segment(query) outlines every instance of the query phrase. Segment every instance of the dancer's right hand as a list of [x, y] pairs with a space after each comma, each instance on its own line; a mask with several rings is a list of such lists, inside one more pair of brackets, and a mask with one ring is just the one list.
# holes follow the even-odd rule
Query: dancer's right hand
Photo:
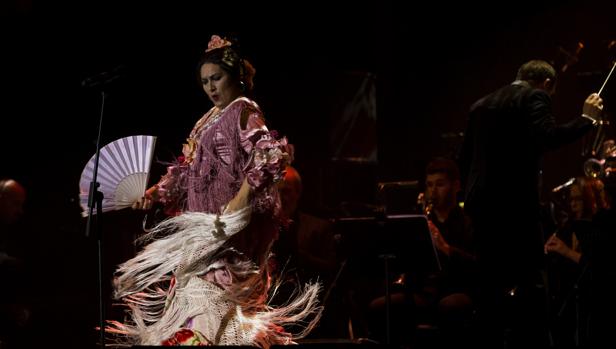
[[132, 208], [134, 209], [143, 210], [147, 210], [151, 209], [155, 200], [154, 198], [156, 198], [158, 193], [158, 188], [155, 184], [155, 186], [153, 186], [147, 190], [142, 198], [133, 203]]

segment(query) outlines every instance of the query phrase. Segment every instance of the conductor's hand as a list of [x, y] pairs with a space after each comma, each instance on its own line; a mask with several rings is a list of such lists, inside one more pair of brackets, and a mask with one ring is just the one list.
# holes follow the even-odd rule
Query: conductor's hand
[[595, 119], [600, 118], [603, 108], [603, 99], [596, 93], [592, 93], [594, 94], [589, 95], [585, 101], [584, 104], [582, 113], [590, 117]]
[[148, 210], [152, 208], [154, 202], [156, 201], [155, 198], [158, 197], [158, 188], [156, 185], [146, 190], [146, 191], [143, 197], [135, 202], [133, 203], [132, 208], [138, 210]]

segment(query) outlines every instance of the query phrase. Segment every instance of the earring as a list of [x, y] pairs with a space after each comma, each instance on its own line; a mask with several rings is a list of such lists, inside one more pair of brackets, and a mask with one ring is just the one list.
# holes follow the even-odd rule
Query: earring
[[246, 84], [242, 81], [240, 81], [240, 85], [241, 91], [242, 91], [244, 92], [246, 88], [245, 85]]

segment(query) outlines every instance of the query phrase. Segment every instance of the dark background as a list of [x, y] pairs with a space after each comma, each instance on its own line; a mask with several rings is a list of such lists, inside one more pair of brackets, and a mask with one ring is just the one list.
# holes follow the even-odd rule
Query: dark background
[[[122, 66], [122, 75], [108, 90], [101, 144], [129, 135], [148, 134], [159, 136], [155, 157], [168, 161], [181, 150], [181, 144], [197, 119], [211, 106], [196, 81], [196, 63], [212, 34], [233, 34], [239, 38], [244, 52], [257, 69], [255, 98], [265, 113], [270, 128], [287, 135], [296, 148], [296, 166], [304, 177], [305, 193], [302, 204], [309, 211], [330, 214], [342, 200], [371, 204], [377, 181], [421, 180], [423, 170], [430, 157], [455, 154], [460, 142], [469, 106], [482, 95], [513, 80], [520, 64], [535, 57], [550, 60], [560, 69], [568, 58], [562, 51], [574, 52], [578, 42], [585, 44], [576, 62], [561, 75], [553, 109], [559, 122], [579, 116], [585, 96], [599, 89], [616, 56], [613, 16], [616, 5], [610, 1], [495, 1], [488, 3], [407, 2], [387, 1], [345, 2], [321, 1], [276, 3], [251, 1], [181, 3], [175, 2], [63, 1], [59, 2], [10, 0], [0, 4], [0, 79], [2, 86], [0, 109], [0, 176], [16, 178], [25, 185], [29, 193], [25, 231], [18, 239], [35, 276], [29, 291], [35, 294], [36, 328], [42, 338], [53, 337], [77, 348], [91, 342], [97, 320], [96, 279], [96, 240], [85, 237], [78, 200], [80, 172], [94, 152], [100, 108], [100, 92], [80, 86], [83, 79]], [[345, 103], [335, 82], [353, 72], [376, 76], [378, 163], [331, 162], [330, 126], [336, 118], [334, 105]], [[133, 252], [132, 242], [144, 216], [126, 209], [104, 216], [106, 293], [111, 269]], [[583, 171], [582, 140], [545, 156], [544, 192]], [[615, 89], [613, 80], [603, 91], [607, 113], [610, 119]], [[156, 179], [164, 168], [156, 164], [151, 172]]]

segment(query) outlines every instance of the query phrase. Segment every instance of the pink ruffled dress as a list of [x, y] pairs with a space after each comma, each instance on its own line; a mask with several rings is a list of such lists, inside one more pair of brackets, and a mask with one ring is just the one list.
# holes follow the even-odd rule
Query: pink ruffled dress
[[[157, 185], [160, 199], [175, 216], [154, 229], [145, 239], [152, 241], [136, 257], [119, 266], [115, 281], [115, 296], [129, 306], [131, 318], [125, 323], [113, 322], [109, 332], [123, 334], [135, 344], [154, 345], [173, 345], [189, 343], [193, 345], [254, 345], [266, 348], [273, 344], [290, 344], [295, 337], [283, 330], [283, 325], [305, 321], [307, 329], [300, 335], [305, 335], [318, 319], [321, 310], [316, 304], [319, 285], [308, 285], [284, 308], [273, 309], [266, 304], [271, 284], [267, 264], [270, 248], [282, 223], [276, 182], [283, 178], [285, 166], [293, 160], [293, 147], [266, 128], [259, 105], [242, 96], [222, 110], [213, 107], [196, 124], [183, 148], [183, 156], [171, 166]], [[238, 192], [245, 179], [252, 189], [249, 207], [230, 214], [225, 211], [226, 205]]]

